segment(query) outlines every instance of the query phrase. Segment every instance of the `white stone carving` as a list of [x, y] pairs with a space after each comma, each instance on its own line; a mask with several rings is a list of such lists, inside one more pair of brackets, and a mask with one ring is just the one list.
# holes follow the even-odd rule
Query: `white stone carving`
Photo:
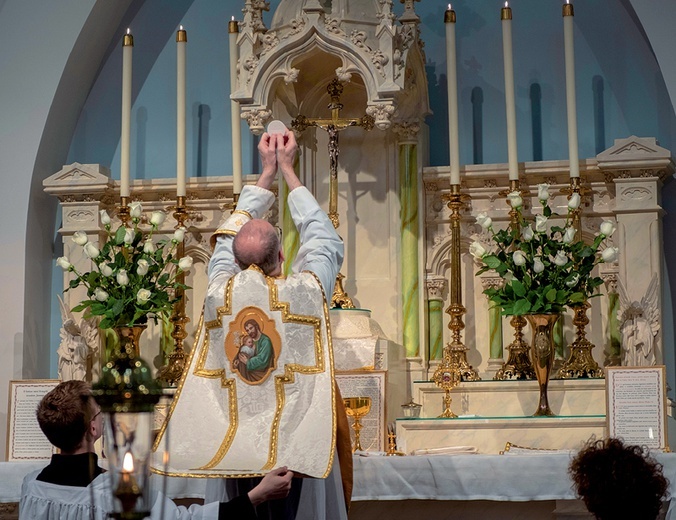
[[293, 68], [289, 68], [286, 72], [284, 76], [284, 80], [286, 84], [294, 83], [297, 82], [299, 73], [299, 69]]
[[399, 136], [399, 142], [417, 142], [418, 135], [420, 128], [420, 123], [416, 120], [411, 121], [403, 121], [395, 123], [392, 128], [395, 133]]
[[58, 359], [58, 376], [62, 381], [87, 379], [87, 366], [91, 357], [99, 352], [100, 341], [97, 319], [81, 319], [78, 325], [73, 314], [61, 298], [57, 295], [60, 305], [62, 324], [60, 335], [61, 341], [57, 351]]
[[446, 289], [448, 284], [447, 280], [443, 278], [433, 277], [435, 278], [428, 278], [426, 281], [426, 285], [428, 297], [429, 300], [441, 300]]
[[395, 108], [392, 104], [380, 103], [380, 104], [368, 106], [366, 110], [367, 114], [373, 117], [375, 121], [375, 126], [381, 130], [385, 130], [389, 128], [391, 124], [391, 120], [390, 119], [395, 112]]
[[272, 115], [272, 111], [265, 109], [258, 109], [256, 110], [250, 110], [242, 111], [241, 117], [246, 120], [252, 132], [256, 135], [260, 135], [264, 131], [265, 125]]
[[632, 300], [621, 282], [617, 283], [620, 305], [618, 312], [618, 318], [622, 339], [622, 366], [652, 366], [656, 364], [656, 337], [660, 329], [659, 287], [657, 274], [654, 274], [646, 292], [640, 301]]

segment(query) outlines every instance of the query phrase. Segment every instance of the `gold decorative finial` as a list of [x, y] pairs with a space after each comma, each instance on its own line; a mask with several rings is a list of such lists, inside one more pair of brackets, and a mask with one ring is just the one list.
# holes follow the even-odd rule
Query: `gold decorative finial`
[[508, 2], [505, 2], [505, 6], [501, 9], [501, 20], [512, 20], [512, 11], [508, 4]]
[[451, 4], [448, 4], [448, 7], [444, 14], [444, 23], [456, 23], [456, 14], [454, 10], [452, 9]]
[[238, 33], [239, 33], [239, 27], [238, 22], [234, 19], [234, 15], [231, 20], [228, 24], [228, 30], [229, 34]]
[[129, 28], [128, 28], [126, 33], [123, 38], [123, 46], [134, 46], [134, 40]]

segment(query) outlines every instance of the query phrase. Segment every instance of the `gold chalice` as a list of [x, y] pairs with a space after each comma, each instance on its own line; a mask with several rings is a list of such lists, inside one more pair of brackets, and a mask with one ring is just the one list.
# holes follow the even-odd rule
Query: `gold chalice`
[[344, 403], [347, 415], [353, 418], [353, 423], [352, 427], [355, 433], [355, 442], [353, 452], [358, 451], [363, 451], [360, 442], [360, 432], [362, 428], [361, 419], [364, 416], [369, 413], [371, 406], [371, 397], [349, 397], [344, 399]]

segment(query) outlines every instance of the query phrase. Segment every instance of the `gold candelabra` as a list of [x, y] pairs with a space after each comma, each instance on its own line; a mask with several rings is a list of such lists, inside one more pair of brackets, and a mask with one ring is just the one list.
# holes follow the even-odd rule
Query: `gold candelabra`
[[[586, 313], [591, 306], [586, 299], [582, 304], [573, 307], [574, 313], [573, 323], [576, 327], [576, 338], [570, 346], [571, 350], [568, 360], [562, 365], [557, 374], [558, 379], [571, 379], [585, 377], [595, 378], [604, 376], [603, 371], [593, 358], [591, 352], [594, 346], [586, 337], [586, 326], [590, 323]], [[570, 187], [564, 190], [569, 199], [575, 195], [582, 197], [588, 194], [591, 190], [581, 186], [579, 177], [570, 177]], [[572, 210], [572, 224], [576, 231], [575, 240], [582, 241], [581, 220], [581, 204], [576, 208]]]
[[[177, 301], [174, 305], [172, 314], [170, 321], [173, 326], [171, 336], [174, 341], [174, 351], [170, 354], [166, 365], [161, 368], [158, 375], [158, 379], [172, 385], [176, 384], [180, 379], [185, 367], [185, 361], [186, 355], [183, 343], [187, 336], [186, 325], [190, 320], [185, 313], [186, 296], [184, 289], [178, 288], [175, 295]], [[170, 209], [174, 209], [173, 216], [176, 221], [175, 229], [183, 228], [189, 217], [188, 209], [185, 204], [185, 196], [177, 196], [177, 201], [176, 206]], [[185, 238], [177, 244], [177, 258], [182, 258], [185, 253]], [[179, 284], [185, 285], [185, 272], [181, 271], [177, 275], [176, 279]]]
[[462, 343], [461, 332], [465, 327], [463, 319], [466, 310], [462, 303], [460, 238], [460, 210], [470, 196], [461, 193], [460, 184], [452, 184], [448, 200], [448, 206], [451, 211], [451, 248], [450, 300], [450, 304], [446, 311], [451, 318], [448, 326], [451, 331], [451, 341], [444, 346], [442, 361], [432, 378], [436, 385], [443, 389], [445, 393], [443, 400], [444, 404], [444, 411], [440, 417], [452, 418], [458, 416], [450, 410], [451, 399], [450, 392], [460, 381], [475, 381], [480, 380], [478, 372], [469, 365], [466, 355], [468, 348]]
[[[507, 349], [509, 353], [507, 361], [502, 366], [494, 376], [494, 380], [530, 380], [535, 379], [535, 372], [529, 356], [530, 346], [523, 339], [523, 329], [527, 323], [523, 316], [516, 315], [511, 317], [510, 324], [514, 330], [514, 340], [508, 345]], [[518, 192], [523, 196], [527, 195], [526, 191], [521, 189], [519, 180], [510, 179], [510, 186], [509, 191], [503, 191], [499, 194], [506, 197], [511, 192]], [[510, 220], [510, 226], [515, 233], [521, 233], [520, 226], [518, 219], [518, 212], [512, 207], [509, 212]]]

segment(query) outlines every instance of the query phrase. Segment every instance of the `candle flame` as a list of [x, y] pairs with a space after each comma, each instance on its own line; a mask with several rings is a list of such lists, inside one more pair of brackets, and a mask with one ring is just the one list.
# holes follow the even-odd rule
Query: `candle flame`
[[133, 457], [130, 451], [129, 451], [125, 453], [122, 467], [123, 471], [130, 473], [134, 471], [134, 462]]
[[505, 1], [505, 8], [508, 8], [509, 7], [508, 2], [509, 1]]
[[184, 30], [182, 25], [180, 25], [179, 28], [179, 30], [183, 31]]
[[231, 21], [235, 21], [235, 19], [234, 15], [232, 16], [231, 17]]
[[130, 33], [130, 28], [127, 28], [127, 35], [131, 34]]
[[451, 3], [448, 4], [448, 9], [449, 11], [453, 9], [452, 8]]

